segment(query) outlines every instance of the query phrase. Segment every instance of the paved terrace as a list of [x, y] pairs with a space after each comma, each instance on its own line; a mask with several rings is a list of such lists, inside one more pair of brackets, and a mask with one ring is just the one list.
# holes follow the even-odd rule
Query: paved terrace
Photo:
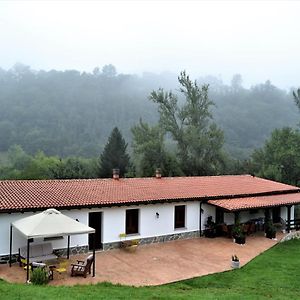
[[[70, 271], [64, 274], [54, 273], [54, 281], [50, 281], [50, 285], [63, 285], [86, 284], [102, 282], [121, 283], [119, 284], [138, 286], [158, 285], [223, 271], [230, 270], [231, 255], [236, 254], [240, 259], [241, 265], [244, 265], [258, 255], [276, 244], [284, 235], [277, 232], [278, 241], [267, 239], [262, 234], [248, 237], [244, 246], [233, 243], [231, 239], [225, 238], [200, 238], [185, 240], [180, 240], [157, 244], [138, 246], [136, 252], [132, 253], [119, 249], [103, 252], [96, 253], [96, 275], [94, 278], [88, 275], [87, 278], [70, 276]], [[8, 265], [0, 265], [0, 277], [9, 282], [15, 282], [24, 283], [26, 279], [26, 272], [18, 264], [14, 264], [10, 269]], [[78, 259], [84, 258], [87, 256], [71, 256], [70, 263], [74, 262]]]

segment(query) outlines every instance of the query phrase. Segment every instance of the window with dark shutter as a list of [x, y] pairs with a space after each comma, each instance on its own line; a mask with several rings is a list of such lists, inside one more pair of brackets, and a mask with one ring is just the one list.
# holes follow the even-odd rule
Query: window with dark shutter
[[175, 229], [178, 228], [184, 228], [185, 226], [185, 211], [186, 207], [185, 205], [181, 205], [179, 206], [175, 206], [175, 220], [174, 225]]
[[126, 234], [135, 234], [139, 233], [139, 210], [137, 209], [129, 209], [127, 210], [126, 211]]

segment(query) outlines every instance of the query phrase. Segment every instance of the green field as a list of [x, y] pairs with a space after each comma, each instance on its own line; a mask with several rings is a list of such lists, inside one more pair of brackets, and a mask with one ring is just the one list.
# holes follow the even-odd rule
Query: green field
[[87, 285], [68, 287], [37, 286], [17, 284], [9, 284], [0, 280], [0, 299], [100, 299], [291, 299], [300, 299], [300, 240], [293, 240], [274, 247], [256, 258], [247, 265], [241, 269], [192, 279], [156, 287], [147, 287], [137, 288], [125, 286], [114, 285], [106, 283], [94, 285]]

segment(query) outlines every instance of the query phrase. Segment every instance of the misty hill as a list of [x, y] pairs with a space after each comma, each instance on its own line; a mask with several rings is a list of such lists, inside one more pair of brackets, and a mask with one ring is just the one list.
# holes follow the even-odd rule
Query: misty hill
[[[141, 76], [133, 75], [117, 74], [115, 68], [111, 65], [105, 66], [101, 71], [97, 68], [91, 73], [81, 73], [75, 70], [59, 71], [35, 71], [26, 66], [18, 64], [8, 71], [0, 69], [0, 151], [6, 151], [11, 145], [18, 144], [28, 153], [34, 153], [40, 149], [48, 155], [58, 155], [63, 157], [74, 155], [89, 157], [98, 156], [103, 149], [112, 128], [118, 126], [129, 145], [132, 139], [130, 128], [139, 121], [139, 117], [150, 123], [157, 121], [158, 116], [155, 105], [147, 99], [152, 90], [163, 86], [166, 90], [178, 87], [175, 74], [164, 74], [158, 75], [146, 73]], [[225, 133], [225, 146], [234, 157], [246, 157], [253, 149], [261, 146], [274, 128], [280, 128], [284, 126], [296, 126], [299, 119], [299, 114], [291, 96], [288, 92], [278, 89], [269, 82], [257, 85], [248, 89], [243, 88], [239, 77], [234, 77], [231, 86], [224, 85], [220, 80], [213, 77], [199, 78], [199, 82], [210, 83], [210, 91], [211, 99], [215, 102], [214, 117]]]

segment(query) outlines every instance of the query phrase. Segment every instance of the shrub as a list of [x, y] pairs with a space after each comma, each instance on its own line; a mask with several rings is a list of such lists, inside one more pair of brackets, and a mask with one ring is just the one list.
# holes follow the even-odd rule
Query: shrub
[[31, 273], [31, 282], [35, 285], [43, 285], [48, 283], [48, 275], [47, 271], [43, 268], [35, 268]]

